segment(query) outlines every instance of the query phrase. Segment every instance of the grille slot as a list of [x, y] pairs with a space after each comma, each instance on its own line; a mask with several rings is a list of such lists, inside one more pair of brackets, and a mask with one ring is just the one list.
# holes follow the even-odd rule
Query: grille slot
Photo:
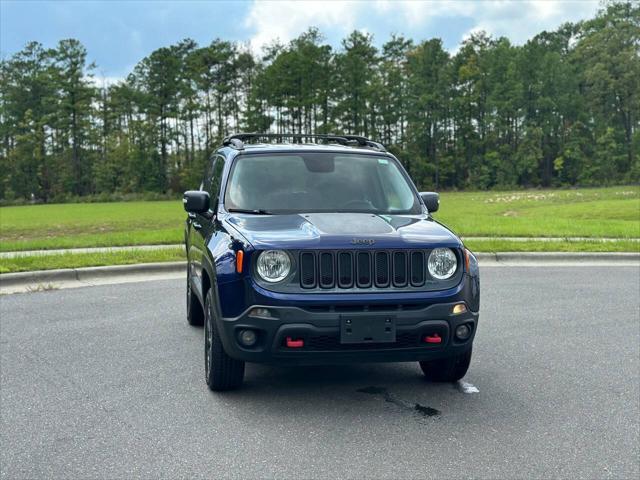
[[407, 272], [407, 256], [406, 252], [398, 251], [393, 253], [393, 280], [394, 286], [401, 287], [406, 286], [408, 277]]
[[341, 288], [350, 288], [353, 284], [353, 267], [352, 256], [351, 252], [340, 252], [338, 255], [338, 286]]
[[334, 284], [334, 265], [333, 254], [329, 252], [320, 252], [319, 265], [320, 274], [319, 283], [321, 288], [333, 288]]
[[411, 284], [414, 286], [422, 286], [425, 282], [425, 269], [424, 254], [419, 251], [415, 251], [410, 253], [411, 262], [410, 266], [411, 278]]
[[301, 286], [304, 288], [311, 288], [315, 287], [316, 282], [315, 263], [315, 255], [310, 252], [304, 252], [300, 254], [301, 276]]
[[360, 288], [366, 288], [370, 287], [372, 283], [371, 266], [371, 256], [369, 252], [357, 252], [357, 286]]
[[377, 287], [385, 287], [389, 286], [390, 280], [390, 273], [389, 256], [388, 252], [380, 251], [382, 252], [376, 252], [375, 257], [375, 263], [376, 277], [375, 282]]

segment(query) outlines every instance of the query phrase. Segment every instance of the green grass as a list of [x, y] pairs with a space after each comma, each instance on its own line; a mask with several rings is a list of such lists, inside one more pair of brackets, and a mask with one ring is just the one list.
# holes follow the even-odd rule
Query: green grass
[[47, 270], [65, 268], [78, 268], [90, 266], [117, 265], [144, 263], [178, 261], [185, 259], [185, 252], [183, 248], [156, 250], [139, 250], [93, 253], [80, 253], [74, 254], [70, 253], [47, 255], [26, 256], [0, 259], [0, 273], [9, 273], [38, 270]]
[[156, 201], [148, 202], [93, 203], [83, 204], [63, 204], [5, 207], [0, 208], [0, 251], [14, 251], [82, 247], [98, 247], [153, 244], [175, 244], [183, 242], [183, 225], [185, 214], [180, 201]]
[[436, 218], [449, 226], [461, 236], [485, 236], [494, 237], [507, 236], [530, 237], [601, 237], [640, 238], [640, 186], [594, 189], [558, 190], [534, 190], [511, 192], [478, 192], [442, 193], [441, 198], [441, 210], [435, 214]]

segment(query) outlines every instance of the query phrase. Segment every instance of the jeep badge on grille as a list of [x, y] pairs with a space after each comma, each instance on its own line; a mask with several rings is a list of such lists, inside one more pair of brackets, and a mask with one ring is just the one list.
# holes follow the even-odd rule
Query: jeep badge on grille
[[374, 239], [362, 239], [354, 238], [351, 240], [351, 244], [356, 245], [372, 245], [376, 242], [375, 241]]

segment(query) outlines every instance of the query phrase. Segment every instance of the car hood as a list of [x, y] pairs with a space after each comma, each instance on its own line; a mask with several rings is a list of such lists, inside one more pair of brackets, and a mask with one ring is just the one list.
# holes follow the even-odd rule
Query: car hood
[[307, 214], [263, 215], [232, 214], [223, 219], [257, 249], [276, 248], [280, 249], [315, 248], [329, 249], [350, 248], [429, 248], [441, 246], [456, 247], [461, 246], [460, 240], [447, 228], [426, 215], [377, 215], [362, 213], [311, 213]]

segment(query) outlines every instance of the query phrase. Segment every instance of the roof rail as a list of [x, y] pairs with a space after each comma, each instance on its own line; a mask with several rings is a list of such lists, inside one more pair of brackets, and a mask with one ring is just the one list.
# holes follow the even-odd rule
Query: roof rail
[[238, 133], [227, 136], [223, 140], [223, 146], [228, 146], [240, 150], [244, 149], [244, 143], [249, 140], [253, 140], [261, 138], [281, 140], [285, 138], [296, 139], [300, 141], [312, 139], [317, 140], [323, 140], [329, 143], [336, 143], [346, 146], [355, 146], [374, 149], [380, 151], [386, 151], [385, 147], [381, 144], [370, 140], [365, 137], [353, 135], [315, 134], [289, 134], [267, 133]]
[[385, 147], [381, 143], [373, 141], [363, 136], [351, 135], [343, 135], [343, 137], [349, 140], [353, 140], [357, 142], [360, 146], [364, 146], [369, 147], [383, 151], [386, 151]]

